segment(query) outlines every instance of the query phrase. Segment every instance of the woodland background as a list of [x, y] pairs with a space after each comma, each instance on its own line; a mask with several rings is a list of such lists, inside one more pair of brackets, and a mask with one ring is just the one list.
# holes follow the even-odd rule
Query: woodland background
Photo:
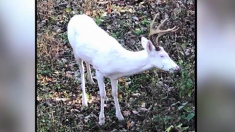
[[[118, 0], [107, 1], [101, 0], [87, 0], [83, 1], [73, 0], [66, 1], [62, 0], [37, 0], [37, 79], [37, 132], [52, 131], [132, 131], [154, 131], [158, 132], [163, 131], [195, 131], [195, 46], [195, 0], [190, 0], [126, 0], [122, 1]], [[100, 108], [100, 100], [97, 83], [93, 85], [86, 84], [86, 88], [89, 99], [89, 103], [87, 108], [82, 108], [81, 101], [80, 75], [78, 66], [75, 61], [72, 50], [67, 38], [67, 25], [70, 18], [77, 14], [82, 14], [84, 13], [92, 17], [98, 25], [119, 41], [122, 46], [129, 50], [134, 51], [143, 50], [140, 41], [141, 36], [147, 37], [149, 32], [149, 24], [155, 14], [159, 14], [157, 18], [157, 23], [166, 17], [170, 17], [164, 27], [169, 28], [176, 26], [180, 28], [176, 33], [163, 36], [160, 43], [174, 60], [178, 63], [183, 71], [179, 74], [171, 74], [155, 69], [147, 71], [143, 73], [119, 79], [119, 98], [121, 109], [126, 121], [120, 122], [115, 118], [115, 109], [113, 99], [111, 95], [111, 85], [108, 79], [106, 81], [106, 86], [108, 101], [105, 102], [106, 105], [105, 110], [106, 122], [104, 126], [98, 126], [98, 116]]]

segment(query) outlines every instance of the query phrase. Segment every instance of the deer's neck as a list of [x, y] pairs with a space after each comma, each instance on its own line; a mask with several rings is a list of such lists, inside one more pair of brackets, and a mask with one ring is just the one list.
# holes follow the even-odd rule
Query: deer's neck
[[148, 55], [146, 51], [144, 49], [143, 51], [135, 52], [127, 51], [125, 55], [123, 57], [123, 62], [122, 66], [123, 64], [122, 70], [124, 75], [131, 75], [136, 74], [149, 69], [153, 67], [149, 62]]

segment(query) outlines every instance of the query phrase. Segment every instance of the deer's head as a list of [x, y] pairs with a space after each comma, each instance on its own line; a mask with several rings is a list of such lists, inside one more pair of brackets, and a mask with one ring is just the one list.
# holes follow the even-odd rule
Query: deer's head
[[[167, 33], [174, 32], [178, 30], [178, 28], [174, 27], [171, 29], [164, 30], [160, 30], [160, 28], [164, 23], [167, 19], [163, 20], [163, 22], [156, 28], [158, 29], [154, 29], [153, 25], [157, 15], [156, 15], [150, 25], [150, 29], [149, 40], [143, 37], [141, 39], [142, 46], [144, 47], [148, 54], [149, 59], [150, 63], [156, 67], [157, 68], [162, 70], [172, 72], [181, 70], [180, 69], [180, 67], [170, 58], [168, 54], [164, 49], [163, 47], [159, 46], [158, 42], [158, 38], [163, 35]], [[155, 43], [154, 44], [153, 36], [156, 35], [157, 35]]]

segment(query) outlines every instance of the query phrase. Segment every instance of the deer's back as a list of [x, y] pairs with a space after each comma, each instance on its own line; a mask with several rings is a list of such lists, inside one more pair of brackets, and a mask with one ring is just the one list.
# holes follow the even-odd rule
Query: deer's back
[[93, 19], [85, 15], [75, 15], [70, 21], [68, 25], [68, 38], [74, 52], [74, 55], [88, 62], [96, 67], [104, 67], [109, 64], [114, 60], [121, 56], [125, 50], [118, 42], [117, 40], [116, 40], [107, 33], [96, 24]]

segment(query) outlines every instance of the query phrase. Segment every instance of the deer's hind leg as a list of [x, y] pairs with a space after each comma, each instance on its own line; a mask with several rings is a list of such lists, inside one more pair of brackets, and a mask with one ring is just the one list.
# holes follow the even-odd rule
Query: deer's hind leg
[[84, 71], [84, 67], [83, 60], [81, 58], [75, 57], [77, 62], [78, 62], [81, 76], [81, 80], [82, 94], [82, 105], [84, 106], [88, 106], [86, 94], [85, 87], [85, 82]]
[[87, 61], [86, 63], [87, 72], [88, 76], [87, 77], [89, 85], [90, 84], [95, 84], [92, 77], [90, 65]]

